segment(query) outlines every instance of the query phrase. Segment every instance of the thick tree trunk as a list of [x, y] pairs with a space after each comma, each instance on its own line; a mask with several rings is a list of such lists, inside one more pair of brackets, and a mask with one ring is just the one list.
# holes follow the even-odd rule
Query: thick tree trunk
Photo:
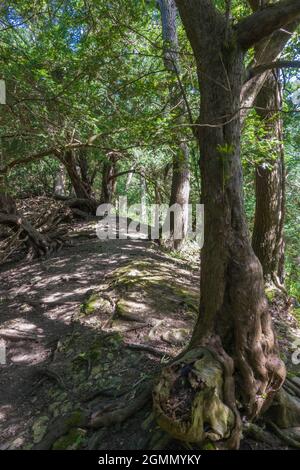
[[[240, 120], [236, 110], [239, 109], [243, 67], [242, 52], [237, 49], [226, 50], [219, 45], [214, 52], [215, 60], [210, 60], [205, 64], [210, 76], [219, 78], [223, 84], [216, 89], [216, 85], [199, 72], [199, 78], [201, 90], [201, 109], [199, 135], [202, 194], [205, 211], [205, 241], [201, 254], [201, 286], [200, 313], [193, 335], [191, 346], [209, 344], [210, 338], [216, 335], [220, 338], [226, 353], [234, 358], [236, 371], [236, 396], [243, 405], [243, 412], [252, 417], [258, 414], [267, 398], [281, 385], [284, 374], [284, 368], [277, 356], [277, 348], [267, 304], [264, 293], [264, 286], [261, 266], [252, 249], [244, 211], [242, 191], [242, 173], [240, 155]], [[223, 123], [229, 120], [223, 116], [237, 116], [230, 123]], [[214, 127], [205, 126], [210, 122]]]
[[[178, 204], [182, 210], [180, 216], [177, 220], [172, 211], [170, 215], [170, 233], [175, 248], [180, 248], [187, 234], [188, 226], [188, 207], [190, 188], [190, 161], [189, 149], [187, 145], [180, 136], [180, 132], [177, 130], [173, 140], [176, 144], [173, 157], [170, 205]], [[186, 106], [182, 90], [179, 83], [180, 69], [178, 50], [178, 42], [176, 22], [177, 8], [174, 0], [159, 0], [161, 14], [162, 30], [164, 46], [164, 60], [165, 66], [170, 75], [169, 89], [170, 103], [172, 113], [176, 113], [176, 117], [175, 122], [180, 125], [185, 119]], [[182, 234], [180, 238], [175, 238], [177, 233]]]
[[72, 150], [67, 150], [63, 156], [59, 157], [65, 167], [75, 192], [77, 199], [72, 200], [69, 205], [77, 212], [79, 216], [84, 216], [84, 213], [95, 215], [97, 207], [97, 202], [92, 196], [92, 189], [89, 181], [87, 177], [86, 168], [85, 169], [86, 162], [83, 161], [83, 156], [79, 159], [81, 163], [78, 168], [76, 159], [74, 154]]
[[[227, 439], [227, 447], [237, 447], [240, 433], [240, 415], [253, 418], [269, 405], [275, 393], [281, 386], [285, 377], [285, 368], [279, 356], [267, 301], [264, 292], [264, 284], [262, 268], [252, 248], [244, 210], [242, 187], [242, 169], [240, 155], [240, 98], [242, 86], [244, 52], [237, 39], [236, 33], [209, 1], [178, 0], [177, 5], [196, 58], [201, 94], [201, 100], [198, 137], [200, 148], [201, 187], [205, 213], [204, 232], [204, 245], [201, 252], [201, 264], [200, 309], [189, 348], [189, 352], [179, 373], [188, 379], [190, 389], [184, 390], [192, 394], [191, 417], [200, 416], [195, 422], [195, 426], [202, 424], [203, 430], [196, 437], [190, 428], [187, 438], [202, 441], [206, 439], [221, 440]], [[170, 376], [168, 367], [155, 391], [154, 399], [155, 409], [160, 413], [164, 412], [166, 421], [170, 419], [168, 411], [175, 389], [171, 392], [165, 385], [180, 366], [176, 363]], [[220, 409], [221, 415], [210, 418], [205, 411], [208, 406], [213, 410]], [[217, 363], [223, 371], [223, 387], [219, 384]], [[210, 431], [204, 431], [208, 418]], [[164, 426], [164, 416], [158, 421]], [[203, 387], [208, 391], [203, 396]], [[174, 435], [179, 436], [178, 427]], [[186, 363], [190, 367], [186, 373]], [[260, 35], [265, 34], [262, 27]], [[232, 426], [232, 415], [235, 422]]]
[[89, 176], [89, 167], [86, 153], [86, 149], [79, 149], [78, 160], [78, 164], [80, 171], [80, 175], [83, 183], [89, 196], [91, 197], [92, 193], [92, 184], [91, 179]]
[[277, 78], [274, 72], [271, 72], [256, 100], [256, 109], [265, 132], [264, 138], [273, 143], [271, 151], [271, 155], [266, 156], [266, 160], [257, 166], [255, 174], [255, 184], [256, 198], [255, 217], [252, 242], [253, 248], [261, 263], [265, 279], [273, 281], [278, 285], [278, 279], [283, 282], [282, 261], [284, 254], [283, 228], [284, 224], [284, 207], [285, 203], [284, 190], [285, 179], [284, 170], [284, 153], [282, 141], [282, 121], [279, 113], [281, 105], [280, 86]]
[[82, 199], [89, 199], [91, 194], [91, 189], [87, 183], [87, 182], [83, 180], [78, 170], [76, 159], [71, 149], [65, 152], [62, 158], [62, 161], [65, 166], [75, 192], [77, 198]]

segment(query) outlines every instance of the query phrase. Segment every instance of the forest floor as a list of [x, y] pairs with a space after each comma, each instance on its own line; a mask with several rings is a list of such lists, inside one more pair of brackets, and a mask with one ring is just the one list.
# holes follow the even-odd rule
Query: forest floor
[[[116, 402], [133, 400], [141, 383], [156, 375], [162, 365], [181, 350], [188, 341], [196, 317], [199, 298], [199, 262], [197, 258], [182, 259], [172, 256], [148, 240], [99, 240], [96, 236], [95, 221], [73, 224], [69, 231], [74, 243], [51, 258], [29, 262], [16, 260], [0, 267], [0, 340], [6, 344], [6, 364], [0, 366], [0, 449], [30, 449], [42, 439], [53, 419], [73, 411], [88, 410], [92, 412], [113, 406]], [[122, 424], [91, 432], [76, 426], [66, 435], [55, 442], [53, 449], [146, 449], [157, 428], [151, 419], [151, 402]], [[300, 337], [300, 330], [287, 308], [277, 303], [272, 304], [283, 357], [289, 364], [293, 340]], [[260, 448], [258, 443], [248, 440], [243, 443], [244, 448]]]

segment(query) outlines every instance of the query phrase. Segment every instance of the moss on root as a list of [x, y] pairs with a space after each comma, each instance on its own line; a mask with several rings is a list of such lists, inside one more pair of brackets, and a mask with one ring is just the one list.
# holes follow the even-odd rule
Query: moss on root
[[234, 427], [235, 418], [233, 413], [223, 401], [223, 367], [207, 349], [199, 348], [190, 351], [182, 358], [163, 370], [160, 379], [153, 392], [154, 402], [154, 411], [157, 422], [161, 428], [174, 438], [182, 441], [201, 445], [225, 440], [229, 438]]
[[86, 431], [82, 429], [78, 428], [74, 428], [69, 431], [69, 433], [64, 436], [60, 437], [53, 445], [53, 450], [74, 450], [78, 449], [81, 446], [86, 434]]

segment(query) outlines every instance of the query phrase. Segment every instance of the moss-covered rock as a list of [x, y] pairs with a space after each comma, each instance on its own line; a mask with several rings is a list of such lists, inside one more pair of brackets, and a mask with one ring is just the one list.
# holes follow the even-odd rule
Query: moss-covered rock
[[85, 315], [90, 315], [94, 313], [99, 310], [100, 311], [104, 313], [111, 313], [112, 311], [112, 307], [111, 302], [107, 299], [102, 297], [100, 293], [94, 293], [88, 297], [83, 303], [80, 308], [80, 312]]
[[169, 331], [163, 332], [161, 336], [162, 339], [167, 342], [174, 345], [183, 345], [186, 341], [188, 337], [190, 332], [188, 329], [184, 328], [179, 328], [181, 329], [172, 329]]

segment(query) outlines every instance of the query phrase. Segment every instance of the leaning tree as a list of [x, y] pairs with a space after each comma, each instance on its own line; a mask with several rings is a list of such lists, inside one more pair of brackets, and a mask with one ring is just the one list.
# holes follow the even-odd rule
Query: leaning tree
[[[242, 171], [240, 153], [241, 115], [241, 95], [246, 103], [252, 104], [264, 80], [256, 80], [243, 87], [245, 76], [245, 54], [251, 48], [268, 40], [273, 33], [300, 19], [300, 0], [286, 0], [261, 9], [235, 23], [230, 20], [229, 10], [225, 15], [217, 9], [213, 0], [175, 0], [195, 57], [201, 94], [200, 115], [197, 125], [197, 133], [200, 149], [200, 162], [202, 189], [202, 198], [205, 208], [205, 242], [201, 254], [201, 292], [199, 316], [194, 329], [188, 352], [163, 371], [159, 382], [154, 389], [154, 406], [160, 425], [175, 437], [192, 442], [219, 441], [228, 447], [238, 447], [241, 433], [241, 417], [254, 418], [266, 409], [285, 380], [285, 368], [279, 356], [265, 293], [262, 268], [252, 248], [244, 210], [242, 188]], [[273, 55], [280, 41], [271, 47], [269, 60], [277, 59]]]

